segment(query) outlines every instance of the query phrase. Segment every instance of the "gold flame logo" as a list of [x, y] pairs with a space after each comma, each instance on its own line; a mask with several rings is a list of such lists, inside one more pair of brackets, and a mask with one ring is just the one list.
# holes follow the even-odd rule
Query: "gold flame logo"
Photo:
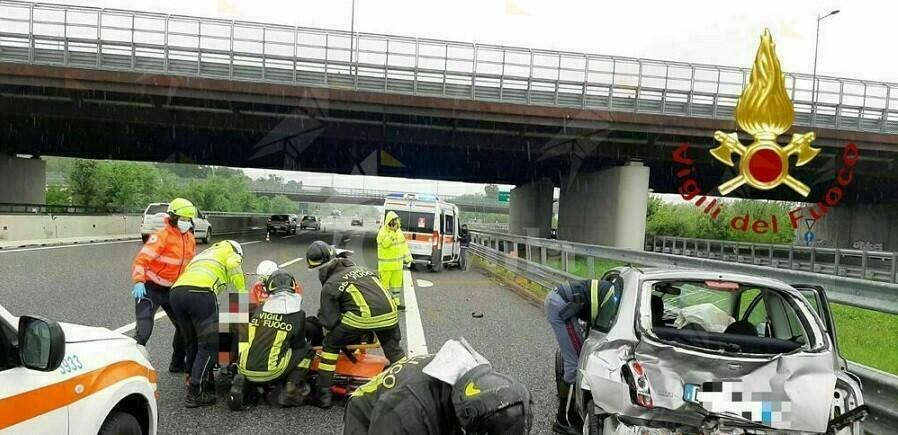
[[785, 80], [769, 29], [765, 29], [755, 59], [749, 81], [736, 104], [735, 117], [740, 128], [753, 136], [754, 142], [746, 147], [739, 140], [736, 132], [728, 134], [717, 130], [713, 136], [721, 145], [710, 152], [716, 159], [731, 167], [735, 166], [731, 156], [735, 153], [740, 156], [739, 167], [740, 174], [719, 186], [720, 194], [725, 195], [744, 184], [763, 190], [770, 190], [784, 183], [805, 198], [809, 195], [811, 188], [789, 174], [789, 156], [797, 155], [796, 166], [801, 166], [812, 160], [821, 150], [810, 146], [816, 137], [815, 133], [793, 134], [791, 142], [784, 147], [777, 145], [776, 138], [790, 128], [794, 119], [793, 105], [786, 91]]

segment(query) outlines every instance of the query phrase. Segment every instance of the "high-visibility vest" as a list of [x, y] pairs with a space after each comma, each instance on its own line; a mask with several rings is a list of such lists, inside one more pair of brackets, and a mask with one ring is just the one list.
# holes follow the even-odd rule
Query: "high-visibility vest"
[[378, 271], [382, 272], [402, 270], [403, 263], [413, 261], [405, 237], [400, 229], [393, 230], [387, 225], [390, 221], [399, 217], [392, 211], [387, 214], [384, 224], [380, 229], [377, 236], [378, 256]]
[[232, 248], [226, 240], [215, 244], [193, 258], [182, 275], [175, 282], [174, 286], [190, 286], [210, 289], [217, 294], [227, 288], [228, 284], [232, 284], [236, 292], [246, 292], [244, 275], [241, 266], [242, 259]]
[[145, 282], [150, 281], [165, 287], [171, 287], [194, 256], [196, 251], [196, 242], [193, 234], [189, 232], [183, 234], [175, 227], [166, 222], [165, 226], [149, 237], [133, 261], [132, 270], [132, 282]]

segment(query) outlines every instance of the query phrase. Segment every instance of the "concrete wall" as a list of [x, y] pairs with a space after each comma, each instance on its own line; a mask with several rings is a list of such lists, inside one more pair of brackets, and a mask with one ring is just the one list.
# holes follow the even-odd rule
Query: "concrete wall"
[[[139, 235], [143, 215], [59, 215], [37, 214], [0, 214], [0, 242], [31, 240], [56, 239], [77, 237], [122, 235], [127, 234]], [[224, 235], [265, 228], [267, 216], [210, 216], [209, 220], [213, 230], [213, 239], [218, 240]]]
[[513, 234], [544, 238], [548, 237], [550, 232], [553, 214], [553, 198], [554, 186], [550, 179], [541, 179], [517, 187], [511, 190], [510, 201], [509, 231]]
[[142, 219], [142, 215], [113, 215], [109, 216], [97, 215], [58, 215], [36, 214], [11, 214], [9, 215], [0, 215], [0, 242], [9, 241], [48, 239], [76, 237], [117, 235], [128, 234], [139, 235], [139, 226]]
[[[852, 205], [839, 205], [828, 210], [827, 214], [813, 224], [811, 231], [815, 233], [815, 246], [891, 251], [898, 251], [898, 204], [854, 204]], [[803, 219], [799, 226], [799, 241], [807, 230]], [[802, 216], [810, 217], [810, 211], [803, 211]]]
[[592, 173], [578, 173], [574, 179], [562, 183], [559, 205], [558, 239], [593, 244], [640, 250], [644, 250], [644, 244], [648, 195], [649, 168], [637, 163], [626, 166], [612, 168]]
[[46, 162], [39, 159], [25, 159], [0, 154], [0, 203], [13, 203], [44, 204], [46, 199]]

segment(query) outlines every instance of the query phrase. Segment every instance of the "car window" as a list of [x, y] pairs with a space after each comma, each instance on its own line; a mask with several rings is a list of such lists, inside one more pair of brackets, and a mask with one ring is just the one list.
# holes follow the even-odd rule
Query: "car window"
[[273, 221], [288, 221], [289, 217], [286, 215], [272, 215], [270, 219]]
[[[765, 302], [764, 301], [761, 294], [761, 290], [757, 289], [751, 289], [743, 292], [740, 296], [740, 311], [738, 319], [746, 319], [754, 325], [764, 322], [767, 318]], [[749, 314], [746, 316], [746, 311]]]
[[612, 281], [612, 294], [604, 298], [600, 303], [599, 311], [593, 323], [593, 328], [602, 332], [609, 332], [618, 315], [623, 285], [623, 280], [618, 277]]
[[148, 206], [145, 212], [145, 214], [152, 215], [152, 214], [163, 213], [167, 211], [168, 205], [169, 204], [155, 204]]
[[455, 217], [452, 215], [445, 215], [445, 223], [443, 231], [445, 235], [455, 235]]
[[15, 329], [11, 326], [7, 324], [4, 320], [0, 319], [0, 371], [6, 370], [13, 367], [17, 366], [18, 359], [15, 344], [17, 340], [17, 335]]

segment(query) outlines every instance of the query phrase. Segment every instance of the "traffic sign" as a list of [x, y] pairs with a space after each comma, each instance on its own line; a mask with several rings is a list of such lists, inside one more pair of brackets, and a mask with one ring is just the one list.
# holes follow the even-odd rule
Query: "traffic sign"
[[809, 244], [814, 241], [815, 237], [815, 236], [814, 232], [810, 231], [809, 231], [804, 234], [804, 240]]
[[510, 191], [499, 191], [497, 195], [497, 200], [500, 202], [509, 202], [510, 200]]

